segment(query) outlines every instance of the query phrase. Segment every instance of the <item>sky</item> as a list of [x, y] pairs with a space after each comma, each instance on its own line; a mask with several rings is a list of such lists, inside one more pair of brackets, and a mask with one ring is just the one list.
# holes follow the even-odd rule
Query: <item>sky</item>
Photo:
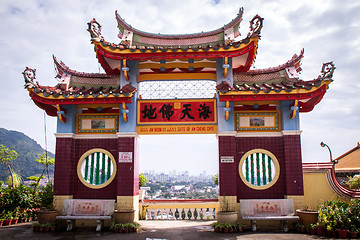
[[[330, 145], [334, 158], [355, 147], [359, 141], [360, 126], [359, 99], [360, 84], [358, 68], [360, 63], [360, 1], [346, 0], [304, 0], [300, 1], [268, 0], [235, 1], [231, 0], [145, 0], [74, 1], [70, 0], [2, 0], [0, 7], [1, 31], [0, 78], [0, 127], [23, 132], [45, 147], [45, 122], [46, 122], [47, 149], [54, 152], [55, 146], [56, 118], [47, 116], [32, 102], [24, 85], [22, 73], [26, 67], [35, 68], [38, 82], [42, 85], [56, 86], [57, 82], [52, 57], [52, 53], [72, 69], [85, 72], [97, 72], [102, 71], [96, 59], [87, 29], [87, 23], [95, 17], [102, 26], [102, 34], [107, 42], [118, 43], [115, 10], [130, 24], [136, 28], [147, 32], [176, 34], [206, 31], [217, 29], [235, 18], [240, 7], [244, 8], [243, 20], [240, 26], [241, 35], [244, 39], [249, 31], [249, 22], [257, 13], [265, 19], [254, 67], [258, 69], [272, 67], [285, 63], [304, 48], [305, 52], [302, 62], [301, 80], [312, 80], [319, 75], [323, 63], [333, 61], [336, 66], [333, 82], [322, 100], [311, 112], [300, 114], [302, 150], [302, 162], [329, 162], [328, 150], [320, 147], [321, 140]], [[218, 171], [218, 149], [216, 135], [165, 135], [163, 136], [141, 136], [139, 140], [140, 154], [140, 171], [153, 170], [160, 171], [189, 171], [192, 175], [205, 171], [211, 175]]]

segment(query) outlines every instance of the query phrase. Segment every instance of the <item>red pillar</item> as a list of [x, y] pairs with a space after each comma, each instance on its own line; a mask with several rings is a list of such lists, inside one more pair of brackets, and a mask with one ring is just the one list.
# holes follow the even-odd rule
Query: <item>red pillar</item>
[[[237, 196], [236, 185], [238, 173], [236, 161], [236, 141], [235, 136], [218, 136], [219, 152], [219, 190], [220, 196]], [[233, 157], [234, 161], [230, 162], [222, 163], [221, 160], [222, 157]]]
[[304, 195], [303, 188], [303, 183], [302, 164], [300, 135], [296, 134], [294, 135], [284, 135], [284, 145], [285, 165], [286, 181], [285, 179], [286, 187], [286, 195]]
[[74, 150], [73, 148], [75, 139], [69, 138], [57, 137], [56, 142], [55, 168], [54, 175], [54, 189], [55, 195], [73, 195], [73, 191], [74, 183], [73, 181], [76, 175], [76, 169], [74, 169]]
[[[119, 153], [117, 173], [117, 196], [134, 196], [139, 194], [139, 169], [138, 156], [137, 137], [118, 137], [118, 151]], [[131, 154], [131, 160], [126, 158]]]

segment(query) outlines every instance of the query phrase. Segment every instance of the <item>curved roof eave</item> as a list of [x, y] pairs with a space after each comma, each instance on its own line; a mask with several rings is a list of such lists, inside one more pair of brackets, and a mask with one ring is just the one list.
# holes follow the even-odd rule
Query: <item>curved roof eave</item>
[[203, 37], [217, 34], [226, 30], [238, 24], [242, 21], [243, 9], [244, 8], [240, 8], [236, 18], [235, 18], [227, 24], [215, 30], [205, 32], [186, 34], [159, 34], [151, 33], [139, 30], [131, 26], [130, 24], [126, 23], [124, 19], [118, 14], [117, 9], [115, 12], [116, 19], [119, 25], [120, 25], [125, 29], [130, 30], [135, 33], [142, 36], [153, 38], [162, 38], [171, 39], [178, 38], [176, 39], [186, 38], [199, 37]]
[[87, 77], [92, 78], [109, 78], [110, 76], [104, 73], [91, 73], [81, 72], [71, 69], [64, 63], [60, 60], [60, 62], [53, 54], [53, 57], [54, 63], [57, 69], [60, 76], [60, 78], [63, 73], [66, 73], [73, 76]]

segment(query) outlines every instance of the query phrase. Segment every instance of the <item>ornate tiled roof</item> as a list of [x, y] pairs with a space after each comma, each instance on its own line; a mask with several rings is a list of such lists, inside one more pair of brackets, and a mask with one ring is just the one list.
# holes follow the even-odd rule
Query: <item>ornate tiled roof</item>
[[57, 59], [53, 54], [53, 60], [58, 72], [58, 74], [56, 77], [60, 78], [63, 74], [64, 73], [74, 76], [92, 78], [110, 78], [110, 76], [104, 73], [91, 73], [79, 72], [75, 70], [70, 69], [66, 64], [61, 61], [57, 60]]
[[112, 50], [127, 50], [127, 49], [131, 52], [136, 52], [136, 50], [139, 50], [139, 53], [143, 53], [148, 52], [152, 53], [159, 52], [166, 52], [171, 51], [172, 53], [181, 52], [188, 52], [192, 51], [197, 52], [203, 52], [223, 50], [227, 50], [233, 47], [234, 49], [239, 48], [242, 43], [246, 44], [250, 42], [250, 37], [234, 42], [230, 42], [226, 44], [212, 44], [210, 43], [205, 46], [192, 45], [186, 46], [177, 45], [171, 46], [142, 46], [132, 45], [132, 46], [121, 44], [117, 44], [108, 42], [103, 39], [93, 40], [100, 42], [103, 47], [108, 47]]
[[329, 84], [333, 81], [332, 76], [335, 69], [335, 65], [332, 62], [324, 63], [320, 75], [315, 79], [308, 81], [304, 81], [299, 78], [297, 73], [301, 70], [300, 65], [300, 59], [303, 53], [299, 56], [295, 56], [285, 64], [272, 68], [250, 71], [234, 76], [233, 86], [224, 81], [216, 87], [219, 93], [219, 97], [220, 101], [250, 101], [293, 100], [295, 108], [294, 109], [298, 108], [300, 112], [308, 112], [312, 110], [315, 105], [319, 103], [326, 92]]
[[119, 36], [122, 44], [132, 46], [134, 45], [138, 47], [143, 46], [162, 46], [167, 47], [174, 46], [178, 47], [179, 46], [184, 47], [193, 46], [191, 47], [198, 46], [205, 47], [209, 45], [226, 45], [227, 41], [232, 42], [236, 37], [240, 36], [239, 29], [240, 22], [242, 21], [243, 9], [244, 8], [240, 8], [236, 18], [229, 23], [220, 28], [213, 31], [189, 34], [157, 34], [145, 32], [132, 27], [132, 26], [125, 22], [125, 20], [119, 15], [117, 11], [115, 13], [118, 24], [119, 32]]
[[125, 96], [129, 95], [129, 94], [134, 92], [137, 88], [132, 87], [130, 83], [121, 88], [119, 87], [115, 88], [113, 87], [109, 87], [105, 88], [101, 86], [96, 88], [94, 87], [87, 87], [89, 88], [83, 87], [80, 88], [76, 87], [72, 87], [66, 90], [63, 84], [59, 84], [54, 87], [47, 86], [43, 86], [39, 85], [33, 89], [34, 93], [39, 94], [37, 93], [42, 93], [45, 98], [51, 96], [54, 98], [61, 98], [65, 99], [70, 98], [76, 98], [81, 97], [85, 98], [90, 97], [94, 98], [103, 97], [118, 97], [123, 94]]
[[143, 53], [168, 52], [176, 53], [177, 52], [186, 52], [190, 51], [199, 52], [204, 52], [234, 49], [235, 50], [240, 47], [241, 44], [246, 44], [250, 42], [251, 38], [259, 38], [263, 22], [263, 18], [257, 15], [250, 21], [250, 31], [246, 38], [239, 41], [235, 41], [236, 37], [240, 36], [238, 28], [242, 19], [243, 9], [241, 8], [236, 18], [228, 24], [223, 27], [213, 31], [190, 34], [174, 35], [156, 34], [144, 32], [136, 29], [127, 24], [116, 12], [116, 19], [117, 19], [120, 32], [119, 36], [122, 41], [118, 44], [106, 42], [101, 34], [101, 25], [94, 19], [88, 23], [88, 30], [92, 38], [92, 43], [101, 43], [101, 47], [109, 47], [110, 51], [121, 50], [119, 51], [128, 50], [131, 52]]
[[54, 61], [57, 71], [57, 76], [55, 77], [59, 79], [59, 85], [66, 90], [73, 88], [90, 88], [92, 87], [97, 89], [101, 87], [106, 88], [111, 88], [109, 87], [116, 88], [119, 84], [119, 76], [115, 75], [109, 75], [102, 73], [91, 73], [79, 72], [71, 69], [62, 62], [57, 60], [55, 56], [53, 56]]
[[226, 82], [223, 82], [217, 86], [217, 90], [218, 90], [222, 93], [227, 93], [230, 91], [237, 91], [253, 93], [258, 93], [262, 92], [265, 93], [269, 93], [272, 91], [278, 93], [282, 91], [291, 92], [296, 89], [303, 89], [310, 90], [314, 87], [318, 87], [321, 86], [322, 78], [318, 78], [311, 81], [305, 81], [301, 80], [293, 81], [285, 79], [281, 79], [278, 81], [257, 83], [253, 82], [238, 84], [233, 84], [236, 86], [232, 87]]
[[198, 59], [205, 58], [221, 58], [226, 57], [233, 58], [233, 63], [237, 72], [246, 71], [251, 67], [256, 55], [258, 42], [260, 38], [260, 34], [263, 24], [263, 18], [257, 15], [250, 21], [250, 31], [246, 38], [240, 40], [236, 39], [240, 34], [238, 29], [242, 18], [243, 9], [241, 8], [236, 18], [228, 24], [223, 27], [213, 31], [193, 34], [172, 35], [156, 34], [148, 33], [135, 29], [128, 24], [116, 13], [121, 40], [119, 44], [106, 42], [101, 34], [101, 25], [94, 19], [88, 23], [88, 30], [92, 39], [91, 40], [99, 62], [108, 75], [119, 75], [121, 71], [121, 60], [135, 60], [139, 61], [150, 60]]
[[235, 73], [233, 77], [233, 86], [230, 86], [227, 82], [223, 82], [217, 86], [218, 91], [224, 94], [228, 93], [229, 91], [233, 91], [257, 93], [263, 92], [264, 93], [269, 93], [272, 91], [278, 93], [282, 91], [291, 92], [295, 89], [301, 89], [310, 90], [314, 87], [319, 87], [322, 81], [331, 79], [335, 67], [332, 62], [324, 64], [323, 68], [321, 72], [322, 74], [315, 79], [308, 81], [299, 80], [298, 74], [301, 70], [300, 65], [300, 61], [303, 56], [304, 50], [302, 50], [299, 56], [295, 54], [287, 63], [271, 68], [255, 70], [251, 70], [241, 73]]
[[[136, 88], [128, 84], [120, 88], [120, 84], [115, 86], [111, 85], [99, 84], [100, 85], [92, 84], [79, 84], [79, 86], [70, 86], [65, 83], [60, 83], [53, 87], [49, 86], [43, 86], [36, 82], [35, 83], [36, 73], [35, 69], [26, 68], [23, 73], [25, 81], [25, 87], [30, 91], [30, 95], [34, 96], [34, 94], [41, 98], [51, 99], [51, 101], [57, 100], [61, 100], [64, 105], [67, 99], [72, 99], [73, 104], [75, 99], [82, 100], [85, 98], [99, 99], [108, 98], [114, 98], [131, 97], [136, 90]], [[69, 77], [78, 77], [83, 79], [92, 80], [97, 80], [100, 78], [87, 77], [81, 76], [82, 72], [78, 75]], [[63, 72], [62, 77], [71, 71], [69, 69], [67, 72]]]
[[304, 49], [302, 49], [299, 55], [295, 54], [294, 54], [292, 58], [285, 63], [276, 67], [272, 67], [264, 69], [249, 70], [249, 71], [244, 74], [253, 75], [262, 74], [266, 74], [274, 72], [277, 72], [286, 68], [294, 67], [297, 73], [301, 72], [300, 62], [304, 55]]

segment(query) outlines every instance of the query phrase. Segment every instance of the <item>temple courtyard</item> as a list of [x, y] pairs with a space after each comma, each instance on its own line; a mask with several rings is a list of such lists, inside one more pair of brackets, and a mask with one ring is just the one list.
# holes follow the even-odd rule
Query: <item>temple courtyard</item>
[[287, 239], [295, 239], [299, 240], [312, 239], [323, 239], [313, 235], [299, 234], [294, 232], [284, 233], [279, 230], [272, 230], [262, 231], [261, 229], [255, 233], [248, 231], [241, 233], [215, 233], [210, 225], [213, 221], [140, 221], [141, 229], [138, 233], [114, 233], [109, 231], [95, 232], [95, 228], [81, 229], [76, 229], [70, 232], [63, 231], [59, 232], [33, 232], [32, 227], [32, 223], [25, 223], [3, 227], [0, 227], [0, 239], [4, 240], [11, 239], [58, 239], [75, 239], [79, 240], [84, 239], [124, 239], [133, 240], [137, 239], [146, 240], [167, 240], [204, 239], [226, 239], [230, 240], [251, 239], [256, 239], [269, 240], [274, 239], [278, 240]]

